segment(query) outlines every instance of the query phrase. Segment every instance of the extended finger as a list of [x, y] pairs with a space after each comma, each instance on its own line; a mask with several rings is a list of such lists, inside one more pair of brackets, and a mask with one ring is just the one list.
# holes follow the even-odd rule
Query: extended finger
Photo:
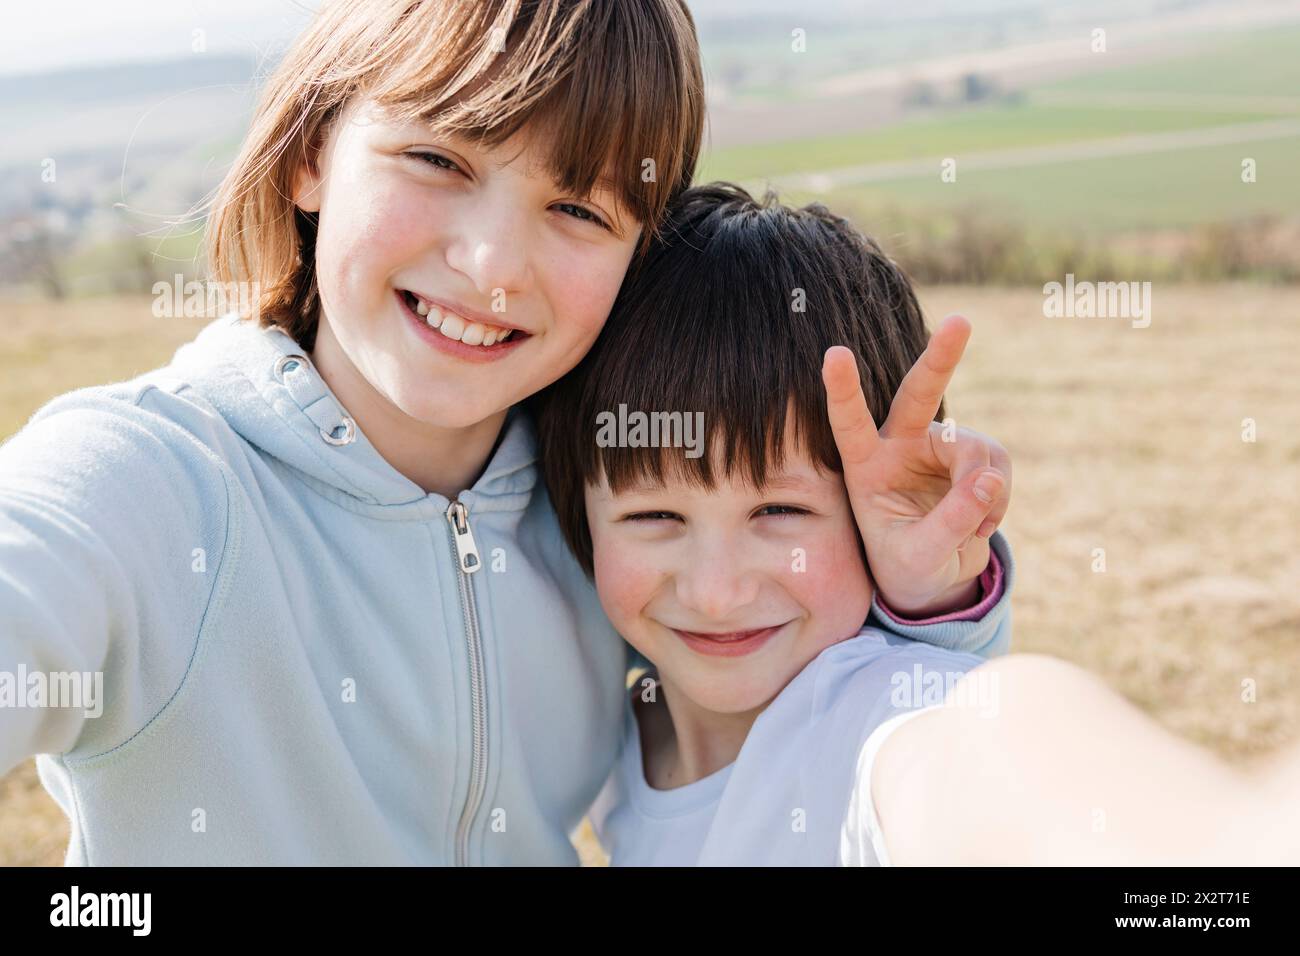
[[823, 368], [823, 380], [827, 395], [828, 415], [834, 438], [845, 469], [863, 464], [872, 456], [880, 440], [861, 386], [856, 358], [851, 350], [842, 346], [832, 346], [825, 354]]
[[921, 437], [938, 411], [944, 394], [963, 353], [971, 332], [970, 321], [959, 315], [953, 315], [946, 318], [933, 333], [924, 352], [905, 376], [893, 400], [883, 428], [892, 437]]

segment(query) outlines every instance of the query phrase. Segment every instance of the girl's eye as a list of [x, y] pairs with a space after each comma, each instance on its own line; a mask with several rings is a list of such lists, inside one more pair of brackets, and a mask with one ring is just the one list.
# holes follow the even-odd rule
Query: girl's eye
[[628, 514], [623, 520], [630, 521], [647, 521], [670, 520], [675, 520], [679, 517], [673, 513], [661, 511]]
[[436, 153], [424, 151], [418, 151], [404, 154], [418, 159], [423, 162], [436, 168], [443, 169], [450, 171], [461, 171], [456, 163], [446, 157]]
[[559, 203], [554, 207], [577, 219], [590, 222], [602, 228], [609, 228], [601, 217], [591, 210], [583, 206], [572, 203]]
[[772, 516], [783, 517], [805, 515], [810, 513], [805, 509], [792, 506], [778, 505], [769, 505], [761, 508], [756, 512], [756, 516]]
[[[557, 203], [555, 208], [578, 220], [592, 223], [603, 229], [609, 228], [603, 218], [589, 208], [573, 203]], [[460, 168], [455, 162], [440, 154], [427, 151], [415, 151], [404, 154], [436, 168], [448, 171], [461, 172]]]

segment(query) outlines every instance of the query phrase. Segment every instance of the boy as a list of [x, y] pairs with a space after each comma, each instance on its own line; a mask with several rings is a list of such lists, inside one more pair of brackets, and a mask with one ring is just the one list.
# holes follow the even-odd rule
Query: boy
[[[613, 865], [980, 863], [1280, 863], [1300, 859], [1300, 834], [1292, 810], [1300, 766], [1295, 750], [1267, 774], [1241, 772], [1167, 733], [1084, 671], [1046, 657], [1015, 655], [993, 662], [862, 626], [873, 597], [873, 527], [858, 514], [867, 473], [896, 458], [917, 474], [919, 491], [955, 457], [940, 446], [941, 397], [969, 332], [964, 320], [947, 320], [925, 346], [920, 314], [903, 274], [867, 239], [818, 205], [795, 211], [719, 184], [687, 191], [647, 269], [625, 284], [602, 340], [575, 373], [549, 394], [540, 428], [553, 495], [565, 534], [617, 630], [652, 663], [651, 675], [630, 688], [623, 754], [591, 813]], [[706, 415], [704, 454], [689, 458], [676, 449], [599, 447], [582, 424], [619, 402], [629, 407]], [[942, 499], [897, 494], [899, 523], [920, 526], [961, 500], [958, 481]], [[977, 548], [982, 523], [953, 521], [969, 531], [961, 553]], [[805, 293], [806, 313], [787, 307], [792, 287]], [[1011, 576], [1005, 543], [995, 535], [991, 543]]]
[[[820, 207], [795, 211], [721, 184], [688, 191], [644, 268], [626, 283], [601, 340], [571, 378], [558, 384], [545, 403], [540, 428], [547, 479], [564, 531], [616, 628], [656, 669], [633, 689], [622, 759], [593, 810], [593, 821], [615, 864], [771, 863], [828, 864], [835, 861], [859, 746], [872, 729], [904, 706], [920, 706], [982, 659], [864, 628], [874, 595], [867, 530], [859, 528], [827, 414], [820, 371], [827, 348], [847, 344], [860, 359], [875, 420], [884, 420], [890, 402], [926, 345], [921, 315], [904, 276], [875, 246]], [[602, 447], [592, 439], [599, 414], [619, 407], [704, 416], [704, 454], [692, 457], [675, 448]], [[1006, 645], [1010, 626], [1005, 604], [994, 612], [993, 648]], [[927, 498], [924, 483], [915, 490], [923, 512], [898, 518], [921, 523], [945, 498]], [[955, 322], [936, 338], [935, 353], [949, 347], [965, 323]], [[1013, 564], [1004, 541], [991, 539], [1009, 584]], [[903, 394], [918, 395], [929, 380], [918, 374]], [[911, 470], [943, 469], [917, 454]], [[793, 289], [800, 289], [806, 312], [790, 308]], [[978, 551], [977, 518], [964, 551]], [[920, 430], [938, 411], [940, 385]]]

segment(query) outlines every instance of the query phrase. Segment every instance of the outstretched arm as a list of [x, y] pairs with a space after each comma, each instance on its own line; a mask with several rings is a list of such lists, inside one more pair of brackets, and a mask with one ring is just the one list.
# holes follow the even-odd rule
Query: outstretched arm
[[192, 435], [144, 406], [160, 399], [156, 390], [143, 391], [132, 403], [87, 390], [57, 398], [38, 413], [23, 430], [0, 446], [0, 774], [34, 753], [103, 753], [132, 736], [164, 705], [187, 671], [227, 547], [229, 506], [226, 482]]
[[861, 787], [869, 786], [890, 860], [894, 864], [1130, 865], [1135, 864], [1267, 864], [1300, 862], [1300, 828], [1292, 811], [1300, 783], [1300, 750], [1268, 768], [1242, 771], [1170, 733], [1087, 672], [1061, 660], [1035, 655], [1013, 655], [982, 666], [964, 676], [949, 694], [949, 702], [980, 700], [980, 706], [942, 706], [900, 724], [885, 740]]

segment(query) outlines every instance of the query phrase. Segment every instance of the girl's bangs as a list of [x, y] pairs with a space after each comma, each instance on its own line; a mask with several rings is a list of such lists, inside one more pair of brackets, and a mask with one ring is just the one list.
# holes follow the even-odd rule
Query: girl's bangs
[[679, 42], [665, 42], [665, 33], [684, 31], [693, 44], [693, 28], [683, 8], [679, 23], [664, 15], [670, 4], [532, 4], [505, 4], [494, 21], [490, 4], [456, 14], [457, 29], [430, 27], [427, 16], [408, 19], [375, 50], [364, 83], [365, 93], [398, 118], [474, 140], [490, 147], [499, 146], [524, 129], [539, 137], [547, 158], [547, 171], [560, 188], [578, 199], [606, 187], [637, 223], [651, 226], [642, 237], [647, 243], [673, 195], [689, 185], [699, 147], [703, 110], [689, 58], [678, 55]]

